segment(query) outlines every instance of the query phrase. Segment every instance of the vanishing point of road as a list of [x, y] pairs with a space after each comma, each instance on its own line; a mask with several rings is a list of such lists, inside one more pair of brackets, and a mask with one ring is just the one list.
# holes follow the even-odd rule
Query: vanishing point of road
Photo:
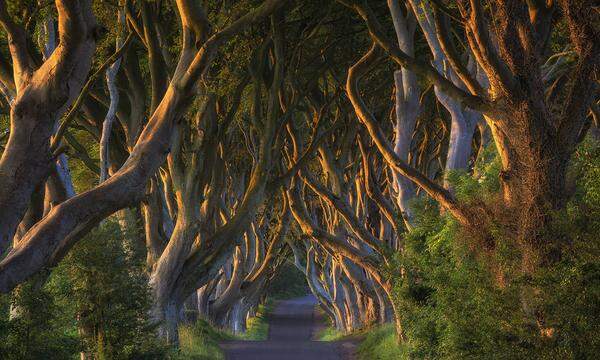
[[268, 341], [230, 341], [222, 343], [221, 346], [225, 352], [227, 360], [347, 360], [351, 358], [344, 354], [350, 353], [351, 344], [342, 342], [328, 342], [312, 341], [316, 331], [323, 326], [321, 318], [315, 312], [316, 299], [312, 296], [303, 297], [279, 302], [274, 311], [268, 315], [269, 331]]

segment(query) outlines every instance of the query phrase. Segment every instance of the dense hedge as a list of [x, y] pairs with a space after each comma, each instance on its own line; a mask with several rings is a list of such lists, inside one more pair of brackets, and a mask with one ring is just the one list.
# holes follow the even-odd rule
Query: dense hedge
[[[490, 231], [494, 239], [495, 248], [490, 252], [480, 246], [478, 229], [464, 230], [447, 216], [441, 215], [432, 201], [420, 200], [413, 205], [418, 212], [416, 229], [406, 236], [406, 247], [388, 271], [394, 277], [396, 302], [400, 305], [407, 340], [403, 346], [408, 358], [429, 359], [590, 359], [600, 353], [600, 323], [597, 318], [600, 313], [600, 244], [599, 240], [600, 220], [600, 148], [587, 142], [577, 151], [571, 171], [574, 192], [566, 210], [554, 214], [554, 220], [547, 230], [547, 236], [555, 236], [568, 244], [559, 259], [543, 265], [535, 273], [525, 275], [520, 271], [521, 251], [508, 230], [493, 224], [480, 231]], [[477, 177], [458, 173], [451, 176], [458, 197], [492, 203], [499, 192], [498, 175], [498, 160], [494, 158], [490, 161], [476, 166]], [[399, 268], [404, 269], [404, 276], [399, 275]]]

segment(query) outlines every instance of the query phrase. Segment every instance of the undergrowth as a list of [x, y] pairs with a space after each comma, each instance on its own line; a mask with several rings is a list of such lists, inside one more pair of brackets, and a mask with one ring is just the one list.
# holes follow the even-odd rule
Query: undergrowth
[[341, 340], [346, 337], [346, 336], [347, 335], [331, 326], [328, 326], [318, 332], [315, 337], [317, 341], [327, 341], [325, 342], [333, 341], [337, 341]]
[[[558, 260], [546, 263], [531, 274], [521, 272], [522, 250], [509, 231], [510, 226], [499, 221], [486, 223], [483, 229], [463, 229], [447, 214], [441, 213], [433, 201], [421, 198], [413, 203], [416, 221], [413, 231], [405, 236], [403, 254], [398, 254], [386, 273], [394, 282], [394, 300], [401, 315], [405, 341], [398, 345], [393, 325], [389, 324], [351, 334], [362, 338], [357, 354], [361, 360], [414, 359], [594, 359], [600, 351], [600, 320], [600, 242], [600, 146], [588, 143], [581, 146], [572, 160], [569, 176], [572, 183], [573, 193], [566, 208], [552, 214], [552, 220], [545, 232], [548, 240], [564, 239], [563, 249]], [[473, 202], [493, 206], [501, 189], [498, 180], [500, 166], [497, 157], [486, 163], [478, 164], [474, 175], [457, 172], [449, 174], [454, 193], [464, 203]], [[339, 340], [344, 337], [330, 328], [319, 334], [325, 340]], [[481, 240], [483, 232], [495, 246], [490, 250], [481, 248]]]
[[382, 326], [376, 327], [363, 332], [364, 339], [359, 345], [357, 353], [360, 360], [390, 360], [407, 359], [407, 352], [405, 348], [398, 345], [396, 341], [395, 327], [391, 324], [387, 324]]
[[217, 330], [204, 320], [201, 319], [196, 321], [194, 325], [188, 325], [180, 326], [179, 331], [179, 338], [180, 342], [179, 349], [174, 351], [170, 359], [177, 360], [219, 360], [225, 358], [223, 353], [219, 346], [220, 341], [235, 340], [234, 336], [226, 332]]
[[263, 341], [268, 339], [269, 331], [268, 318], [268, 314], [273, 310], [274, 306], [274, 301], [268, 301], [264, 304], [259, 305], [258, 309], [255, 315], [247, 320], [247, 327], [246, 332], [237, 336], [240, 340], [255, 341]]
[[180, 342], [179, 349], [174, 349], [169, 358], [173, 360], [219, 360], [225, 358], [224, 353], [219, 346], [219, 342], [235, 340], [256, 341], [267, 340], [269, 327], [267, 320], [267, 316], [273, 307], [273, 302], [268, 301], [265, 305], [260, 305], [255, 316], [248, 319], [247, 324], [247, 329], [245, 333], [235, 335], [228, 331], [215, 328], [205, 320], [199, 319], [193, 324], [180, 326], [179, 331]]
[[[600, 226], [600, 150], [597, 145], [583, 144], [575, 155], [570, 171], [574, 192], [565, 208], [552, 214], [552, 221], [545, 231], [548, 241], [561, 241], [562, 251], [558, 260], [546, 263], [530, 273], [522, 272], [522, 249], [510, 232], [510, 225], [499, 221], [487, 223], [484, 228], [464, 230], [447, 214], [442, 214], [431, 200], [420, 199], [413, 204], [417, 220], [413, 230], [405, 238], [404, 251], [387, 270], [395, 285], [395, 301], [401, 314], [406, 340], [395, 356], [400, 359], [589, 359], [600, 353], [600, 323], [596, 314], [600, 314], [600, 245], [598, 233]], [[477, 177], [458, 173], [450, 174], [455, 193], [463, 202], [476, 201], [493, 206], [499, 192], [498, 163], [497, 159], [479, 166]], [[361, 348], [365, 354], [371, 346], [393, 349], [392, 332], [389, 326], [389, 340], [377, 330], [369, 333]], [[483, 248], [480, 241], [483, 232], [493, 245], [491, 250]]]

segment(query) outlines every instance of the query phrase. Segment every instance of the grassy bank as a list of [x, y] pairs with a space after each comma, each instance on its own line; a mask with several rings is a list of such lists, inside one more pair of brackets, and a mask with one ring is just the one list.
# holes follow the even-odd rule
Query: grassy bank
[[273, 310], [274, 306], [274, 302], [270, 301], [266, 301], [268, 303], [260, 305], [255, 316], [247, 320], [247, 329], [245, 333], [237, 336], [240, 340], [256, 341], [260, 341], [267, 340], [268, 338], [269, 327], [267, 319], [267, 315]]
[[365, 329], [349, 334], [345, 334], [331, 327], [327, 327], [318, 333], [316, 338], [320, 341], [342, 341], [349, 340], [354, 341], [358, 340], [357, 356], [359, 360], [393, 360], [408, 359], [407, 355], [403, 350], [396, 342], [394, 328], [392, 324], [386, 324], [386, 325]]
[[219, 360], [224, 359], [224, 355], [219, 347], [218, 342], [235, 339], [234, 336], [226, 332], [217, 330], [204, 320], [199, 320], [194, 324], [181, 326], [179, 330], [180, 342], [179, 350], [171, 358], [175, 360], [206, 360], [210, 359]]
[[330, 326], [329, 326], [317, 332], [316, 337], [315, 337], [317, 341], [336, 341], [344, 339], [346, 336], [345, 334]]
[[397, 344], [395, 330], [393, 324], [387, 324], [382, 326], [376, 327], [363, 332], [362, 335], [364, 336], [358, 347], [358, 358], [361, 360], [392, 360], [407, 359], [407, 354], [404, 352], [402, 347]]
[[173, 352], [170, 358], [174, 360], [220, 360], [225, 358], [223, 353], [219, 346], [221, 341], [236, 340], [259, 341], [268, 339], [268, 331], [267, 314], [273, 309], [273, 302], [269, 302], [265, 305], [259, 306], [256, 316], [249, 319], [247, 323], [247, 331], [243, 334], [235, 335], [227, 331], [216, 329], [206, 321], [201, 319], [194, 324], [181, 326], [179, 330], [180, 342], [179, 350]]

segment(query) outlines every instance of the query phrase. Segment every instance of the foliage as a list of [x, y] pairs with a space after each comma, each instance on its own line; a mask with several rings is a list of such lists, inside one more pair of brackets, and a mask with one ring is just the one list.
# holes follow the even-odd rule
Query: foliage
[[[0, 301], [0, 358], [9, 360], [48, 359], [64, 359], [72, 357], [78, 350], [79, 344], [76, 334], [72, 331], [64, 331], [68, 326], [51, 292], [46, 287], [38, 289], [40, 282], [44, 280], [39, 276], [21, 285], [13, 292], [12, 296], [1, 296]], [[9, 317], [9, 312], [13, 312], [13, 316]]]
[[394, 360], [406, 358], [407, 356], [405, 349], [397, 344], [395, 329], [392, 324], [388, 324], [372, 329], [366, 332], [366, 336], [358, 348], [358, 355], [360, 359], [371, 360]]
[[[407, 340], [404, 358], [435, 359], [580, 359], [593, 358], [600, 350], [597, 334], [600, 329], [598, 320], [593, 314], [600, 314], [600, 273], [598, 236], [600, 208], [600, 152], [597, 146], [584, 144], [577, 153], [571, 171], [576, 191], [565, 210], [554, 214], [554, 220], [547, 230], [548, 235], [568, 243], [568, 248], [557, 261], [547, 263], [531, 275], [520, 271], [522, 250], [512, 240], [507, 230], [490, 228], [496, 248], [493, 252], [478, 247], [477, 238], [481, 235], [461, 228], [448, 216], [440, 215], [433, 203], [422, 199], [413, 205], [417, 213], [418, 223], [413, 232], [407, 235], [405, 251], [390, 269], [390, 274], [394, 277], [396, 301], [399, 307]], [[479, 181], [468, 176], [453, 173], [454, 190], [460, 198], [492, 202], [498, 189], [495, 160], [486, 165]], [[394, 269], [405, 269], [405, 275], [400, 277]], [[372, 346], [364, 343], [362, 349]]]
[[[0, 359], [70, 359], [82, 350], [98, 359], [163, 359], [168, 348], [156, 339], [155, 328], [149, 322], [150, 297], [141, 249], [136, 248], [132, 235], [122, 231], [116, 221], [108, 220], [88, 235], [69, 255], [50, 276], [40, 275], [21, 286], [9, 297], [3, 297], [0, 327]], [[9, 320], [8, 312], [11, 306], [17, 310], [17, 316]]]
[[247, 321], [247, 327], [246, 332], [238, 336], [241, 339], [246, 340], [259, 341], [263, 341], [268, 339], [269, 333], [268, 314], [274, 309], [274, 302], [269, 300], [264, 304], [259, 305], [257, 311], [254, 316], [249, 318]]
[[224, 355], [218, 345], [219, 341], [232, 340], [233, 336], [225, 332], [217, 331], [205, 320], [200, 319], [192, 325], [185, 325], [180, 327], [179, 332], [179, 342], [180, 340], [179, 350], [173, 353], [169, 358], [175, 360], [215, 360], [224, 359]]
[[280, 300], [293, 298], [303, 296], [309, 293], [309, 291], [304, 274], [303, 274], [290, 262], [286, 261], [279, 269], [270, 282], [267, 291], [267, 297], [273, 300]]
[[148, 318], [151, 302], [147, 277], [144, 267], [144, 259], [140, 256], [141, 252], [135, 245], [133, 234], [121, 230], [117, 222], [108, 220], [88, 235], [61, 264], [53, 283], [57, 290], [57, 295], [74, 307], [79, 331], [86, 351], [94, 354], [101, 359], [126, 359], [157, 358], [165, 349], [156, 344], [154, 326], [150, 325]]

